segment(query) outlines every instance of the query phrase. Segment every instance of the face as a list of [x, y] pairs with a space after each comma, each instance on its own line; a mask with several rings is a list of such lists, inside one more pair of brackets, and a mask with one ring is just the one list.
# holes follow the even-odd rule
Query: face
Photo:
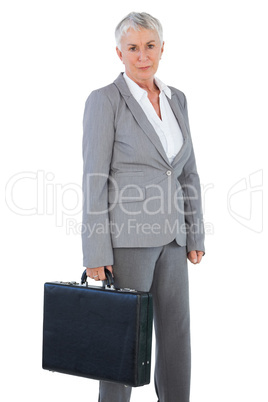
[[158, 68], [159, 63], [164, 47], [164, 42], [162, 46], [157, 32], [155, 30], [141, 29], [140, 31], [136, 31], [132, 28], [130, 28], [125, 35], [122, 36], [121, 43], [121, 50], [116, 48], [119, 57], [125, 66], [125, 72], [132, 80], [139, 84], [144, 84], [147, 82], [152, 82], [155, 74]]

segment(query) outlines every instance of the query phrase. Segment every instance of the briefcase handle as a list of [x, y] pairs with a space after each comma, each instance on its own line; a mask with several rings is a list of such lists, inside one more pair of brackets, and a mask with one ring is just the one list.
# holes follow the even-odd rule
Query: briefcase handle
[[[106, 286], [110, 288], [113, 287], [114, 281], [114, 279], [111, 272], [105, 267], [104, 266], [106, 278], [107, 281]], [[82, 274], [81, 280], [81, 284], [87, 283], [87, 280], [86, 269], [85, 269]]]

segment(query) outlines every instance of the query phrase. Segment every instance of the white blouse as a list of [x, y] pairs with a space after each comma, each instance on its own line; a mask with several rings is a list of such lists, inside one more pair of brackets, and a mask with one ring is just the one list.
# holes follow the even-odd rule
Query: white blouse
[[171, 163], [176, 155], [180, 150], [183, 144], [183, 138], [181, 130], [168, 101], [167, 97], [171, 98], [171, 91], [169, 87], [155, 77], [155, 82], [160, 91], [159, 98], [160, 102], [161, 120], [155, 110], [148, 97], [147, 91], [143, 89], [124, 73], [124, 78], [128, 86], [131, 93], [138, 103], [139, 103], [156, 132], [159, 137], [170, 163]]

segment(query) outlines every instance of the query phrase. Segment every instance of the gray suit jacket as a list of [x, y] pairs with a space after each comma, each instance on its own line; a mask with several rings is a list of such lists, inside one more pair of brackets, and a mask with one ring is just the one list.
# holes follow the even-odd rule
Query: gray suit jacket
[[204, 250], [204, 234], [199, 177], [197, 172], [188, 119], [186, 98], [182, 92], [171, 87], [172, 97], [169, 101], [182, 131], [184, 143], [171, 165], [159, 138], [142, 109], [130, 92], [121, 73], [112, 84], [92, 92], [86, 101], [83, 124], [84, 131], [83, 140], [83, 157], [84, 161], [83, 190], [84, 196], [82, 242], [83, 246], [84, 266], [95, 267], [113, 264], [113, 248], [122, 247], [154, 247], [167, 244], [175, 239], [180, 246], [187, 245], [187, 250]]

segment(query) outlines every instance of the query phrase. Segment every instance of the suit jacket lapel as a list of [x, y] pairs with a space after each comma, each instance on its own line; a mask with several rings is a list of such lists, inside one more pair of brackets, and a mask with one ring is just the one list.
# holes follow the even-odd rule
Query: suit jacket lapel
[[133, 96], [132, 96], [125, 100], [127, 104], [137, 122], [148, 137], [157, 149], [158, 151], [165, 160], [169, 163], [169, 161], [165, 151], [161, 142], [155, 130], [141, 107], [138, 103], [134, 98]]
[[183, 153], [184, 153], [189, 140], [189, 134], [182, 111], [181, 107], [179, 100], [176, 95], [171, 88], [172, 94], [172, 95], [171, 99], [167, 98], [171, 107], [180, 127], [183, 137], [183, 144], [180, 150], [172, 162], [172, 165], [176, 164], [177, 162], [181, 157]]
[[[142, 129], [156, 148], [165, 161], [170, 165], [170, 163], [165, 151], [159, 138], [153, 127], [149, 121], [146, 115], [141, 107], [132, 95], [123, 77], [122, 72], [114, 82], [117, 87], [124, 98], [129, 108], [137, 122]], [[184, 152], [187, 143], [189, 139], [189, 136], [182, 112], [180, 108], [179, 101], [174, 93], [172, 91], [172, 98], [168, 100], [175, 116], [181, 129], [184, 141], [183, 145], [181, 149], [174, 159], [172, 163], [174, 165]]]
[[124, 98], [129, 108], [135, 119], [139, 125], [154, 145], [158, 151], [168, 164], [170, 164], [168, 158], [160, 140], [159, 137], [152, 126], [143, 110], [139, 104], [132, 95], [121, 73], [114, 82], [117, 87]]

